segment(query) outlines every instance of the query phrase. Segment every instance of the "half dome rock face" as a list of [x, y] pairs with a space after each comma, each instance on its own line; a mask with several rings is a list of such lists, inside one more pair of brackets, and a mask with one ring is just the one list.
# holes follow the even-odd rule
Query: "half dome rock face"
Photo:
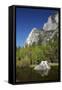
[[49, 16], [48, 21], [44, 24], [43, 29], [44, 30], [48, 31], [49, 30], [55, 30], [56, 29], [58, 25], [58, 20], [59, 22], [58, 18], [58, 14], [56, 14], [52, 16]]
[[45, 44], [49, 42], [49, 40], [54, 39], [52, 38], [56, 35], [54, 34], [58, 34], [58, 24], [59, 22], [58, 13], [52, 16], [50, 16], [49, 15], [48, 20], [44, 25], [42, 30], [36, 29], [38, 28], [33, 28], [29, 34], [26, 40], [24, 47], [29, 46], [43, 44]]
[[35, 44], [37, 44], [38, 43], [40, 30], [36, 29], [38, 28], [33, 28], [28, 36], [28, 37], [25, 43], [25, 46], [29, 46]]

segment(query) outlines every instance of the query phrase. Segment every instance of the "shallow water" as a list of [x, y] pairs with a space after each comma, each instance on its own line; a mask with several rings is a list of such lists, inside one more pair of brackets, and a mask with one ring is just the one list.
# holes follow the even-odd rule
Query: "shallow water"
[[49, 81], [58, 81], [59, 77], [58, 66], [53, 66], [55, 67], [51, 67], [51, 69], [48, 73], [48, 75], [43, 76], [41, 75], [41, 71], [37, 72], [39, 71], [36, 71], [32, 68], [27, 67], [23, 68], [19, 67], [16, 67], [16, 81], [21, 82], [35, 81], [42, 81], [42, 82], [46, 81], [44, 82]]

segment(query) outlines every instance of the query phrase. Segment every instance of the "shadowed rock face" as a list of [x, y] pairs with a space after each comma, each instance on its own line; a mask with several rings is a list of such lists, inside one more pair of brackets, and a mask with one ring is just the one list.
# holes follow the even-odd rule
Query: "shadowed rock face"
[[48, 71], [49, 72], [51, 68], [48, 62], [46, 61], [41, 61], [41, 63], [39, 65], [35, 66], [34, 70], [39, 71], [37, 72], [41, 74], [41, 76], [43, 76], [48, 75]]
[[34, 45], [42, 44], [46, 44], [49, 40], [53, 38], [54, 36], [58, 31], [58, 25], [59, 21], [58, 17], [58, 13], [53, 16], [49, 16], [47, 21], [44, 25], [42, 30], [40, 29], [39, 31], [37, 28], [33, 28], [29, 34], [26, 40], [24, 47], [33, 45], [36, 44]]

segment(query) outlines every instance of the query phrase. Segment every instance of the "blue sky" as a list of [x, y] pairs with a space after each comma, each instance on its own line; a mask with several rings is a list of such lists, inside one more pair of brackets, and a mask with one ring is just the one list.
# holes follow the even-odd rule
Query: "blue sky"
[[32, 29], [33, 28], [35, 27], [39, 29], [40, 28], [42, 28], [44, 24], [47, 20], [49, 16], [54, 14], [55, 12], [55, 10], [39, 9], [35, 9], [29, 8], [31, 9], [27, 8], [16, 8], [16, 46], [18, 47], [20, 47], [18, 46], [23, 47], [26, 40], [28, 36]]

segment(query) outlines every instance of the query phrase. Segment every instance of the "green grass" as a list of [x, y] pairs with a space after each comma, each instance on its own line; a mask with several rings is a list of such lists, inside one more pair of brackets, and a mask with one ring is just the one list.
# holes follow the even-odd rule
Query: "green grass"
[[48, 45], [40, 45], [32, 46], [24, 48], [17, 48], [16, 53], [16, 65], [22, 65], [20, 66], [24, 65], [23, 66], [26, 64], [27, 65], [35, 65], [40, 63], [41, 61], [46, 60], [52, 62], [57, 62], [58, 57], [57, 53], [58, 55], [57, 51], [58, 52], [56, 48], [54, 47], [53, 46], [55, 45], [51, 46], [52, 45], [46, 44]]

